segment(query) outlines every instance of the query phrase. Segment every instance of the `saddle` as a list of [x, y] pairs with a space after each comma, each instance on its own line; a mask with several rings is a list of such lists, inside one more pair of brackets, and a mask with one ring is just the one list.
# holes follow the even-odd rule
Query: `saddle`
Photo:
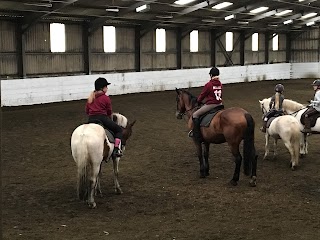
[[110, 143], [114, 143], [115, 141], [115, 136], [113, 132], [111, 130], [104, 128], [104, 126], [102, 122], [98, 120], [89, 120], [88, 123], [92, 123], [97, 124], [103, 127], [105, 131], [106, 135], [106, 136], [108, 139]]
[[224, 105], [218, 105], [218, 106], [204, 114], [205, 115], [200, 116], [200, 126], [205, 127], [209, 127], [210, 124], [214, 116], [220, 111], [224, 109]]
[[[317, 113], [308, 117], [310, 120], [310, 127], [314, 127], [316, 124], [317, 120], [320, 116], [320, 112]], [[305, 121], [306, 117], [305, 116], [307, 111], [305, 111], [301, 116], [300, 120], [301, 124], [305, 125]]]

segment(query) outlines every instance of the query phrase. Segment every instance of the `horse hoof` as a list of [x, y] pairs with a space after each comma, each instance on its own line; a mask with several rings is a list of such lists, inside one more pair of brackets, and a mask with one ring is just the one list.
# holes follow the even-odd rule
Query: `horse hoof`
[[124, 192], [120, 189], [122, 188], [115, 188], [115, 193], [119, 195], [123, 193]]
[[291, 170], [294, 171], [297, 169], [297, 166], [291, 166]]
[[256, 177], [252, 177], [252, 178], [249, 183], [250, 186], [252, 187], [256, 187]]
[[201, 173], [200, 176], [200, 178], [206, 178], [206, 174]]
[[238, 182], [232, 179], [230, 182], [231, 185], [233, 186], [237, 186], [238, 183], [236, 183]]
[[300, 158], [304, 158], [305, 156], [305, 154], [300, 154]]
[[96, 208], [96, 203], [94, 202], [92, 203], [87, 204], [89, 205], [89, 208], [94, 209]]

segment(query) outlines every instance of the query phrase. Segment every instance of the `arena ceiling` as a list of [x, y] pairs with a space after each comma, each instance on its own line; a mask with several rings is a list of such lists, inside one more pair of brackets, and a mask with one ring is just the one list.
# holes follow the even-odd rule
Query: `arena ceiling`
[[[19, 19], [26, 29], [38, 21], [42, 20], [67, 21], [79, 21], [88, 22], [92, 31], [103, 25], [120, 25], [141, 26], [141, 28], [146, 30], [157, 27], [174, 28], [179, 27], [186, 31], [193, 29], [218, 29], [222, 31], [248, 30], [263, 31], [269, 30], [275, 32], [298, 31], [304, 31], [315, 27], [319, 28], [320, 24], [320, 0], [221, 0], [194, 0], [185, 4], [181, 4], [175, 0], [41, 0], [12, 0], [4, 1], [0, 0], [0, 15], [1, 19]], [[224, 2], [229, 2], [229, 6], [221, 8], [215, 6]], [[261, 12], [255, 13], [253, 10], [261, 8]], [[287, 20], [289, 24], [284, 24]], [[139, 7], [143, 10], [138, 11]]]

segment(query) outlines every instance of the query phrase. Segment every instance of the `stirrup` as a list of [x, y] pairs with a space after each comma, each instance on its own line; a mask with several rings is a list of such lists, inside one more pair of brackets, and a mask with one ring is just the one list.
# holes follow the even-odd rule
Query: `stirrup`
[[123, 155], [123, 151], [120, 149], [115, 150], [114, 148], [112, 155], [114, 157], [122, 157]]
[[190, 130], [188, 133], [188, 137], [189, 137], [193, 138], [194, 134], [193, 136], [193, 130]]

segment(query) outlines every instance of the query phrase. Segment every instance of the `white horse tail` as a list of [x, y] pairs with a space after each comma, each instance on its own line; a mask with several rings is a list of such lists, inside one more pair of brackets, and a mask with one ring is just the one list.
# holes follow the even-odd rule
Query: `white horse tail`
[[295, 127], [297, 128], [291, 129], [293, 130], [292, 133], [290, 140], [293, 152], [292, 156], [293, 160], [292, 162], [293, 166], [292, 167], [298, 166], [299, 162], [300, 141], [301, 135], [299, 126]]
[[72, 149], [72, 154], [75, 161], [77, 165], [77, 193], [80, 200], [87, 200], [88, 198], [88, 193], [90, 186], [89, 179], [88, 181], [89, 166], [90, 168], [89, 161], [89, 155], [86, 141], [86, 137], [83, 133], [73, 134], [71, 141]]

